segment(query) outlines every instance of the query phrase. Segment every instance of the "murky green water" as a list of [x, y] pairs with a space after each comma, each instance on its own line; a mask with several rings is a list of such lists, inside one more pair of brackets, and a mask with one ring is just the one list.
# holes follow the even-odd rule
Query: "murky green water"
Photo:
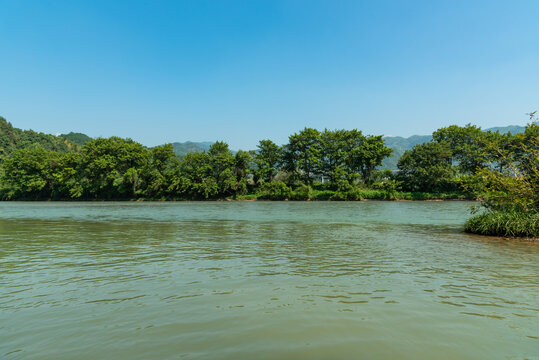
[[470, 204], [462, 202], [369, 202], [347, 203], [323, 202], [216, 202], [204, 203], [0, 203], [0, 359], [539, 359], [539, 245], [527, 242], [512, 242], [468, 235], [460, 232]]

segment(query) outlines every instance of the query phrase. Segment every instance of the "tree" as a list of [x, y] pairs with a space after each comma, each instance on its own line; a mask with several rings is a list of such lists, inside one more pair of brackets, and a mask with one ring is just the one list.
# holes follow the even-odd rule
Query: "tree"
[[41, 145], [37, 145], [32, 147], [23, 149], [16, 150], [11, 157], [4, 162], [1, 181], [2, 185], [1, 193], [3, 199], [34, 199], [32, 200], [46, 199], [51, 197], [52, 189], [54, 178], [52, 174], [54, 165], [58, 158], [58, 154], [52, 151], [46, 150]]
[[81, 154], [72, 152], [71, 153], [61, 154], [57, 154], [57, 159], [55, 164], [52, 169], [53, 182], [52, 185], [52, 192], [51, 196], [53, 199], [66, 200], [78, 199], [83, 196], [83, 188], [80, 181], [80, 168]]
[[366, 136], [366, 137], [354, 135], [351, 142], [357, 144], [348, 151], [347, 160], [347, 164], [350, 172], [361, 174], [364, 183], [370, 184], [372, 181], [372, 174], [376, 167], [382, 165], [382, 160], [388, 157], [392, 154], [392, 150], [386, 146], [382, 136]]
[[514, 210], [525, 212], [539, 212], [539, 127], [535, 121], [535, 113], [530, 113], [531, 123], [527, 125], [524, 133], [515, 135], [515, 140], [508, 151], [496, 143], [491, 143], [490, 147], [496, 151], [500, 159], [506, 166], [507, 170], [501, 171], [485, 167], [477, 172], [486, 185], [479, 195], [483, 200], [482, 205], [488, 209], [505, 211]]
[[145, 183], [143, 193], [144, 197], [149, 198], [156, 198], [169, 197], [175, 195], [169, 192], [169, 187], [179, 170], [179, 160], [174, 151], [172, 144], [166, 144], [152, 148], [149, 161], [142, 170], [142, 175]]
[[416, 191], [437, 192], [454, 190], [454, 172], [449, 160], [451, 159], [452, 155], [451, 149], [447, 143], [443, 142], [429, 142], [414, 146], [411, 150], [407, 150], [401, 157], [398, 162], [398, 167], [400, 171], [397, 178], [403, 182], [402, 187], [407, 190]]
[[236, 187], [236, 181], [234, 165], [235, 165], [235, 159], [227, 144], [224, 142], [218, 141], [210, 146], [208, 153], [209, 155], [209, 164], [213, 179], [217, 185], [218, 189], [218, 194], [221, 196], [226, 196], [234, 194]]
[[320, 147], [321, 149], [320, 154], [319, 167], [321, 175], [329, 179], [332, 184], [340, 180], [344, 177], [345, 173], [344, 169], [346, 156], [347, 146], [348, 131], [344, 130], [340, 130], [330, 131], [326, 128], [320, 135]]
[[109, 138], [99, 138], [90, 141], [83, 146], [81, 153], [81, 161], [80, 165], [81, 183], [84, 189], [84, 195], [91, 198], [106, 199], [116, 199], [127, 198], [137, 196], [143, 185], [142, 178], [140, 172], [145, 166], [149, 160], [149, 153], [148, 149], [132, 140], [115, 137]]
[[310, 128], [304, 128], [303, 130], [290, 136], [288, 145], [285, 146], [283, 160], [285, 164], [285, 170], [294, 173], [307, 183], [312, 184], [315, 176], [319, 173], [319, 168], [321, 152], [320, 133], [318, 130]]
[[479, 127], [468, 124], [464, 127], [454, 125], [439, 129], [433, 133], [433, 141], [440, 143], [444, 142], [447, 143], [452, 152], [452, 156], [448, 161], [452, 164], [456, 161], [459, 171], [465, 174], [473, 174], [477, 169], [485, 167], [488, 162], [488, 155], [484, 147], [486, 134]]
[[181, 197], [200, 199], [208, 199], [216, 197], [218, 193], [218, 189], [217, 184], [213, 176], [210, 161], [210, 155], [206, 153], [200, 153], [192, 152], [185, 155], [181, 161], [179, 174], [175, 176], [169, 189], [175, 194]]
[[254, 162], [257, 168], [255, 172], [255, 183], [259, 180], [266, 182], [271, 182], [278, 171], [278, 168], [282, 158], [282, 149], [271, 140], [261, 140], [257, 146], [257, 149], [253, 157]]
[[236, 193], [241, 194], [245, 194], [247, 191], [247, 178], [249, 174], [249, 169], [252, 158], [250, 152], [242, 150], [239, 150], [235, 156], [235, 160], [234, 165], [236, 180]]

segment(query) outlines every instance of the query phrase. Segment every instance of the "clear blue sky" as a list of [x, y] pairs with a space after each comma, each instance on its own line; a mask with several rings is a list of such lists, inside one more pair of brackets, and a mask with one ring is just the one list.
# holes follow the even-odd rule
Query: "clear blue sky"
[[430, 133], [439, 127], [470, 122], [485, 127], [527, 123], [525, 113], [539, 108], [539, 1], [457, 1], [312, 0], [178, 1], [46, 1], [0, 0], [0, 113], [17, 127], [51, 133], [84, 132], [91, 136], [129, 136], [147, 146], [176, 141], [226, 140], [233, 148], [254, 148], [258, 140], [267, 138], [285, 144], [288, 135], [305, 127], [360, 129], [367, 133], [405, 136]]

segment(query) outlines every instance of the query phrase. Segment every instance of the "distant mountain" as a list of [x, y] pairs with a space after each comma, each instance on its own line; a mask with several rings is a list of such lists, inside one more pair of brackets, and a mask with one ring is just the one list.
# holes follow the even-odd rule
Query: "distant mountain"
[[[429, 135], [414, 135], [407, 138], [397, 136], [395, 137], [383, 137], [387, 146], [393, 149], [393, 155], [390, 157], [383, 160], [382, 168], [386, 169], [397, 170], [397, 162], [404, 152], [411, 149], [416, 145], [431, 141], [433, 136]], [[524, 126], [510, 125], [512, 126], [500, 127], [495, 127], [483, 130], [486, 131], [491, 131], [495, 132], [498, 131], [503, 134], [509, 132], [515, 134], [524, 132], [525, 128]]]
[[67, 134], [61, 134], [60, 137], [64, 138], [70, 141], [71, 142], [79, 145], [82, 146], [91, 140], [92, 140], [92, 138], [82, 133], [77, 133], [71, 132]]
[[523, 133], [525, 131], [525, 127], [524, 126], [512, 125], [511, 126], [501, 127], [493, 127], [485, 130], [485, 131], [489, 131], [489, 130], [494, 132], [498, 131], [503, 134], [510, 132], [513, 134]]
[[80, 146], [64, 138], [38, 132], [31, 130], [24, 130], [12, 127], [14, 126], [2, 117], [0, 117], [0, 160], [12, 154], [16, 150], [26, 148], [37, 145], [41, 145], [44, 149], [60, 152], [76, 151]]
[[214, 142], [194, 142], [188, 141], [183, 143], [177, 142], [172, 143], [173, 148], [175, 153], [180, 157], [184, 156], [190, 152], [202, 152], [207, 151]]
[[399, 159], [406, 150], [412, 149], [414, 145], [420, 144], [431, 141], [432, 137], [431, 135], [414, 135], [407, 138], [399, 137], [384, 137], [385, 142], [387, 146], [393, 149], [393, 153], [391, 157], [384, 159], [382, 163], [382, 167], [393, 170], [397, 170], [397, 163]]

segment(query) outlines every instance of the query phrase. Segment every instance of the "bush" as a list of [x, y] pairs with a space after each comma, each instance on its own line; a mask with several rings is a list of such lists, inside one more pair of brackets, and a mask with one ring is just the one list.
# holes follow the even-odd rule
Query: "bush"
[[333, 195], [329, 197], [329, 200], [336, 201], [354, 201], [363, 200], [364, 198], [363, 194], [363, 190], [362, 190], [358, 188], [354, 188], [348, 191], [336, 191]]
[[243, 194], [241, 195], [237, 195], [233, 197], [234, 200], [245, 201], [256, 200], [257, 198], [258, 197], [254, 194]]
[[335, 192], [331, 190], [325, 190], [321, 191], [319, 190], [315, 190], [313, 191], [312, 200], [328, 200], [333, 196]]
[[295, 190], [291, 192], [289, 199], [292, 200], [309, 200], [312, 198], [313, 192], [312, 188], [308, 185], [302, 184]]
[[514, 237], [539, 237], [539, 213], [528, 213], [520, 211], [488, 211], [470, 218], [466, 223], [465, 228], [466, 232], [484, 235]]
[[280, 181], [275, 181], [271, 182], [265, 183], [260, 187], [258, 198], [260, 199], [273, 200], [284, 200], [289, 198], [291, 194], [291, 190], [284, 182]]
[[358, 201], [358, 200], [362, 200], [366, 197], [363, 196], [363, 190], [360, 189], [356, 187], [352, 189], [347, 192], [347, 200]]
[[330, 196], [329, 200], [334, 201], [344, 201], [348, 200], [348, 193], [340, 191], [335, 191], [332, 196]]

